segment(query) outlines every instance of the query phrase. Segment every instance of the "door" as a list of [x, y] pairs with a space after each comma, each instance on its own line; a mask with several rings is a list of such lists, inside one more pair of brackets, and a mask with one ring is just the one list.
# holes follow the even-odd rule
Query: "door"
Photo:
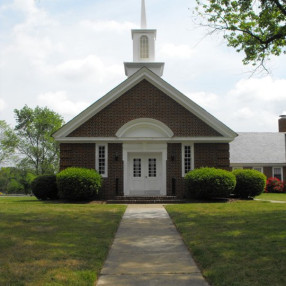
[[162, 185], [162, 154], [158, 153], [130, 153], [128, 163], [129, 169], [129, 180], [130, 196], [159, 196], [161, 191]]

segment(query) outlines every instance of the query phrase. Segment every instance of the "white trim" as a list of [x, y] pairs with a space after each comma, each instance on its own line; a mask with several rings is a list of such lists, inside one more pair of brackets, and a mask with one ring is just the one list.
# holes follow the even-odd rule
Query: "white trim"
[[[165, 124], [161, 121], [149, 118], [137, 118], [139, 119], [132, 120], [123, 125], [117, 132], [116, 135], [117, 137], [121, 138], [125, 137], [126, 139], [126, 134], [128, 134], [128, 130], [129, 131], [134, 128], [138, 129], [143, 127], [144, 128], [148, 129], [149, 128], [157, 131], [159, 139], [160, 138], [170, 138], [174, 136], [174, 134], [170, 128]], [[148, 138], [148, 134], [147, 136], [143, 138]]]
[[100, 146], [104, 146], [105, 148], [105, 170], [104, 174], [102, 174], [100, 175], [104, 178], [107, 178], [108, 176], [108, 143], [97, 143], [95, 149], [96, 147], [96, 164], [95, 168], [98, 172], [99, 168], [99, 148]]
[[185, 146], [190, 146], [191, 148], [191, 170], [195, 169], [194, 168], [194, 143], [192, 142], [188, 142], [190, 143], [185, 143], [181, 144], [181, 148], [182, 168], [182, 177], [184, 177], [186, 175], [185, 170]]
[[162, 183], [161, 194], [159, 195], [165, 196], [167, 193], [167, 168], [166, 164], [167, 158], [167, 144], [154, 144], [142, 143], [136, 144], [124, 143], [122, 149], [123, 149], [123, 153], [124, 185], [123, 187], [124, 191], [124, 196], [128, 196], [130, 193], [129, 184], [128, 163], [128, 154], [133, 153], [161, 153], [162, 155]]
[[56, 140], [61, 143], [84, 143], [109, 142], [116, 142], [120, 143], [128, 141], [129, 142], [140, 142], [144, 141], [153, 142], [169, 142], [176, 143], [187, 142], [191, 141], [195, 143], [227, 143], [231, 142], [234, 138], [218, 137], [176, 137], [168, 138], [170, 137], [162, 138], [128, 138], [106, 137], [60, 137], [56, 139]]
[[217, 119], [194, 102], [151, 71], [145, 67], [143, 67], [138, 71], [104, 96], [66, 124], [63, 127], [53, 134], [54, 138], [58, 141], [69, 135], [73, 131], [79, 127], [85, 122], [91, 118], [107, 106], [122, 95], [144, 79], [148, 81], [167, 95], [192, 113], [223, 136], [232, 140], [237, 136], [237, 134]]
[[[264, 173], [263, 167], [260, 165], [258, 166], [253, 166], [252, 169], [255, 170], [260, 171], [258, 172]], [[256, 170], [259, 169], [261, 170]]]
[[274, 169], [277, 168], [278, 170], [278, 167], [281, 171], [281, 180], [282, 182], [284, 177], [283, 176], [283, 167], [281, 166], [282, 167], [278, 166], [274, 166], [273, 168], [272, 166], [272, 177], [274, 177]]
[[263, 168], [268, 167], [282, 167], [280, 168], [286, 167], [285, 163], [230, 163], [230, 167], [242, 167], [240, 166], [247, 167], [260, 167], [262, 166]]

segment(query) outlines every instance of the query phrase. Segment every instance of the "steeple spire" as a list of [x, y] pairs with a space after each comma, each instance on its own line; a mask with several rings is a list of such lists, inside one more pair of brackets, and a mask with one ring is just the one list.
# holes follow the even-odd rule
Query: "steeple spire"
[[145, 0], [141, 0], [141, 29], [145, 29], [147, 28], [146, 13], [145, 4]]
[[141, 29], [132, 29], [131, 31], [133, 43], [133, 62], [124, 62], [125, 72], [126, 76], [131, 76], [143, 67], [147, 68], [156, 74], [161, 77], [163, 75], [164, 63], [162, 62], [155, 62], [155, 51], [156, 29], [147, 29], [146, 13], [145, 4], [145, 0], [141, 0]]

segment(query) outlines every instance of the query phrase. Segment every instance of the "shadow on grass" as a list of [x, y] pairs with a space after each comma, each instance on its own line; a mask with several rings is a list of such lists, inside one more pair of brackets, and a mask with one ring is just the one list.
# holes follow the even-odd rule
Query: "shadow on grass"
[[180, 208], [177, 206], [168, 206], [166, 207], [177, 228], [182, 234], [184, 241], [191, 251], [195, 259], [198, 263], [203, 273], [213, 286], [263, 286], [269, 285], [282, 286], [286, 285], [286, 278], [284, 274], [286, 262], [286, 251], [285, 247], [286, 231], [286, 218], [285, 216], [286, 206], [278, 206], [270, 203], [250, 202], [240, 202], [230, 204], [210, 204], [186, 205]]
[[97, 205], [80, 205], [60, 204], [51, 202], [34, 204], [37, 200], [28, 201], [24, 199], [23, 203], [18, 200], [16, 204], [2, 205], [0, 211], [1, 218], [0, 225], [1, 230], [0, 235], [0, 285], [92, 285], [105, 259], [122, 216], [125, 210], [125, 206]]

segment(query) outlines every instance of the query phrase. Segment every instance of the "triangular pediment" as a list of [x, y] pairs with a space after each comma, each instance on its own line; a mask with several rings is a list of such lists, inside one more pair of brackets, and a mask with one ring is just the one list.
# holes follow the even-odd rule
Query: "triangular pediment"
[[[53, 135], [57, 141], [64, 142], [67, 137], [71, 140], [70, 134], [104, 109], [112, 103], [141, 82], [145, 80], [161, 91], [182, 106], [208, 126], [214, 130], [223, 138], [227, 141], [232, 141], [237, 135], [237, 134], [209, 113], [176, 89], [161, 78], [145, 67], [143, 67], [138, 71], [93, 104], [73, 119], [66, 124]], [[133, 134], [135, 137], [146, 132], [146, 127], [151, 132], [152, 128], [149, 126], [141, 126], [141, 131], [134, 129]], [[152, 131], [157, 132], [157, 137], [160, 137], [158, 129]], [[129, 130], [131, 133], [132, 129]]]

